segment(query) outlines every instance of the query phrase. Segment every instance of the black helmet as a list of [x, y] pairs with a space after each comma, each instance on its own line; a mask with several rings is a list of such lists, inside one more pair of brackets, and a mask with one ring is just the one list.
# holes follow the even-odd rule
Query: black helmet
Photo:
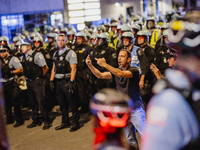
[[171, 23], [171, 28], [168, 33], [169, 46], [175, 49], [180, 51], [181, 54], [186, 54], [193, 53], [200, 58], [200, 27], [199, 23], [200, 19], [200, 12], [192, 11], [191, 12], [187, 12], [183, 19], [176, 20]]
[[90, 103], [91, 112], [100, 120], [100, 125], [103, 126], [109, 126], [122, 128], [122, 127], [126, 126], [129, 116], [130, 113], [133, 108], [133, 101], [127, 95], [120, 92], [116, 90], [112, 89], [103, 89], [94, 95]]

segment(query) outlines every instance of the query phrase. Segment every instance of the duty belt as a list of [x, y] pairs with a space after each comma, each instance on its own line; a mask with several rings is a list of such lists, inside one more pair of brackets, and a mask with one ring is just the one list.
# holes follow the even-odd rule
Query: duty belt
[[32, 81], [36, 79], [39, 79], [41, 77], [37, 77], [33, 79], [30, 79], [26, 77], [27, 82], [28, 81]]
[[64, 74], [62, 78], [55, 78], [58, 80], [66, 79], [70, 79], [71, 75], [71, 73], [67, 73], [69, 74]]

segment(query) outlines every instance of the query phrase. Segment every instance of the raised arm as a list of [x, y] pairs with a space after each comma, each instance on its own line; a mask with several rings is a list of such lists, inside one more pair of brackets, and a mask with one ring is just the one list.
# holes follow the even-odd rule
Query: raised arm
[[104, 72], [102, 73], [92, 65], [91, 60], [89, 56], [89, 54], [86, 59], [86, 63], [91, 71], [97, 78], [102, 79], [112, 79], [112, 76], [110, 72]]
[[133, 74], [129, 71], [127, 70], [123, 71], [117, 68], [115, 68], [107, 64], [104, 58], [98, 58], [100, 59], [94, 58], [97, 60], [97, 64], [105, 68], [113, 74], [119, 77], [122, 77], [129, 78], [133, 77]]

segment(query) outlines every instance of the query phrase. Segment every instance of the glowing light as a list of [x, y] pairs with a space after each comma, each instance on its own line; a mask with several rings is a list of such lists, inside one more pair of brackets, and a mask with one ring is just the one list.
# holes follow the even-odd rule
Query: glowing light
[[117, 1], [115, 4], [116, 7], [119, 7], [120, 5], [119, 1], [118, 3]]
[[80, 4], [72, 4], [68, 5], [68, 9], [70, 10], [74, 10], [83, 9], [83, 5], [84, 7], [83, 3], [78, 3]]
[[101, 16], [99, 15], [95, 15], [97, 16], [87, 16], [85, 17], [85, 21], [94, 21], [101, 20]]
[[101, 13], [100, 9], [91, 9], [89, 10], [85, 10], [85, 14], [86, 16], [89, 15], [97, 15], [101, 14]]
[[84, 3], [84, 9], [91, 9], [100, 8], [100, 3], [98, 2], [94, 2], [96, 3]]
[[71, 24], [82, 23], [84, 23], [84, 17], [78, 17], [76, 18], [70, 18], [69, 21]]
[[78, 10], [80, 11], [69, 11], [69, 17], [73, 17], [84, 16], [84, 11], [82, 10]]
[[75, 3], [80, 3], [84, 1], [82, 0], [68, 0], [68, 4]]

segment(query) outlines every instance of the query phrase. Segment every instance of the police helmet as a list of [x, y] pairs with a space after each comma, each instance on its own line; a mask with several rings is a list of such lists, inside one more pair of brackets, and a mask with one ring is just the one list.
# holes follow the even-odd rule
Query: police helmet
[[135, 18], [134, 16], [132, 20], [135, 21], [139, 21], [140, 19], [140, 17], [139, 16], [135, 16]]
[[90, 38], [91, 36], [91, 34], [87, 31], [86, 30], [85, 35], [86, 37]]
[[125, 32], [122, 34], [122, 38], [127, 37], [133, 39], [134, 37], [134, 36], [132, 32]]
[[147, 37], [148, 35], [148, 33], [146, 31], [142, 30], [140, 31], [138, 31], [137, 34], [139, 36], [143, 36]]
[[82, 32], [78, 32], [76, 35], [76, 37], [84, 37], [82, 38], [86, 40], [86, 35]]
[[92, 33], [93, 31], [92, 27], [91, 29], [90, 27], [88, 30], [89, 33]]
[[117, 27], [117, 30], [121, 30], [122, 26], [120, 23]]
[[60, 31], [60, 32], [67, 33], [68, 31], [68, 29], [66, 28], [62, 28]]
[[16, 46], [21, 46], [22, 44], [21, 40], [20, 42], [19, 40], [16, 44]]
[[109, 40], [109, 34], [107, 33], [102, 33], [100, 34], [99, 34], [98, 38], [105, 39], [106, 39], [107, 43]]
[[48, 33], [47, 36], [48, 37], [55, 39], [57, 36], [57, 34], [55, 33]]
[[105, 32], [106, 30], [105, 26], [103, 25], [99, 25], [97, 28], [97, 30], [102, 30], [102, 32]]
[[43, 42], [43, 38], [41, 36], [37, 36], [35, 37], [34, 37], [33, 41], [36, 42]]
[[113, 22], [111, 25], [111, 27], [117, 27], [118, 25], [118, 23], [117, 22]]
[[1, 36], [0, 39], [0, 41], [3, 41], [9, 43], [9, 41], [8, 37], [4, 36]]
[[182, 53], [180, 54], [185, 54], [192, 53], [199, 57], [200, 59], [200, 39], [199, 41], [200, 33], [200, 28], [199, 24], [200, 18], [200, 13], [195, 11], [188, 11], [184, 17], [184, 18], [177, 20], [173, 21], [171, 24], [171, 29], [169, 29], [168, 34], [169, 45], [170, 47], [180, 51]]
[[126, 24], [122, 25], [121, 31], [124, 32], [132, 32], [132, 29], [130, 25], [129, 24]]
[[73, 35], [74, 36], [76, 34], [74, 30], [70, 30], [68, 33], [68, 35]]
[[133, 29], [140, 30], [140, 26], [137, 24], [133, 24], [132, 27]]
[[170, 28], [170, 24], [168, 23], [164, 23], [161, 27], [161, 29], [169, 29]]
[[94, 116], [98, 118], [100, 126], [105, 127], [105, 126], [109, 126], [114, 127], [121, 128], [126, 126], [129, 118], [129, 116], [134, 107], [133, 101], [125, 94], [113, 89], [102, 89], [92, 97], [92, 99], [90, 102], [90, 109]]
[[92, 34], [90, 38], [91, 39], [97, 39], [98, 37], [98, 33], [96, 32]]
[[21, 37], [20, 36], [16, 36], [13, 38], [13, 42], [17, 42], [21, 40]]
[[32, 38], [32, 39], [37, 36], [41, 36], [40, 33], [36, 32], [32, 32], [34, 33], [31, 33], [30, 38]]
[[110, 27], [110, 23], [108, 22], [103, 25], [106, 26]]

